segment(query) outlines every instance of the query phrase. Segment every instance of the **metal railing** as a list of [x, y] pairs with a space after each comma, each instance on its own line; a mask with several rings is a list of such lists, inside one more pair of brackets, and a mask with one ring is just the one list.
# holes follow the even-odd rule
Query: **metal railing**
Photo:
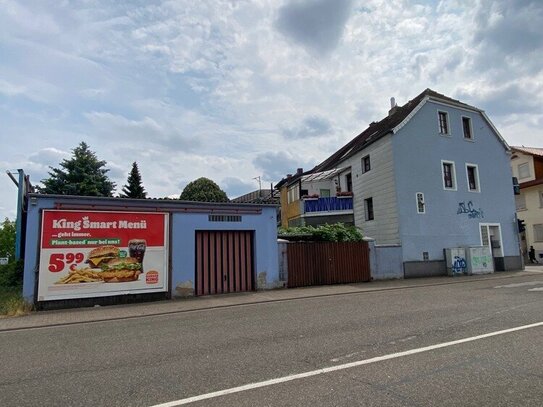
[[304, 213], [319, 212], [327, 212], [344, 211], [353, 210], [353, 197], [349, 196], [344, 197], [332, 197], [307, 199], [307, 198], [303, 200], [303, 205]]

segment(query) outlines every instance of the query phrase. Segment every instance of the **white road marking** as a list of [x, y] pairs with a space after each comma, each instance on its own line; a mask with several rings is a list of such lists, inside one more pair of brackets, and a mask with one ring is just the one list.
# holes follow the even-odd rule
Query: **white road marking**
[[514, 283], [512, 284], [497, 286], [493, 288], [514, 288], [527, 286], [542, 285], [543, 285], [543, 281], [533, 281], [532, 282]]
[[471, 337], [414, 349], [344, 364], [286, 376], [259, 382], [253, 383], [213, 392], [190, 397], [178, 400], [155, 405], [151, 407], [173, 407], [183, 405], [236, 393], [274, 385], [291, 381], [310, 377], [342, 370], [411, 355], [465, 343], [527, 329], [539, 327], [543, 326], [543, 322], [536, 323], [493, 332]]
[[527, 290], [532, 292], [537, 291], [543, 291], [543, 287], [536, 287], [538, 288], [534, 288]]

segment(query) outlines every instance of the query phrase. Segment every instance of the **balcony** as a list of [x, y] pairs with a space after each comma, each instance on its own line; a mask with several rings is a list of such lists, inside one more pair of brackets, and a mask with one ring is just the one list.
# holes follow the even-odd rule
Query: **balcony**
[[345, 196], [343, 197], [310, 198], [303, 199], [303, 205], [302, 209], [304, 214], [313, 214], [317, 215], [335, 212], [352, 213], [353, 211], [353, 196]]

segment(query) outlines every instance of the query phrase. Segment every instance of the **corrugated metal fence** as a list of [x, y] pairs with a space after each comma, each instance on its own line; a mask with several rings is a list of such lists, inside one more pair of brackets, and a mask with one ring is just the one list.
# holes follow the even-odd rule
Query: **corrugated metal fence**
[[287, 244], [288, 270], [288, 288], [305, 286], [363, 282], [370, 281], [371, 276], [370, 269], [368, 242], [344, 242], [340, 243], [328, 242], [291, 242]]

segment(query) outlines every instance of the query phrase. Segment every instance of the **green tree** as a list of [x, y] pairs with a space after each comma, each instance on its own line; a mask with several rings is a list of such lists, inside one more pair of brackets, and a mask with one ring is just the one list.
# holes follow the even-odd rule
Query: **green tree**
[[16, 262], [15, 259], [16, 223], [6, 218], [0, 225], [0, 257], [8, 257], [9, 261], [7, 265], [0, 265], [0, 309], [2, 306], [2, 296], [7, 294], [3, 290], [3, 288], [20, 286], [22, 284], [23, 268], [24, 264], [22, 260]]
[[40, 193], [49, 194], [90, 196], [111, 196], [116, 185], [106, 176], [109, 169], [105, 169], [106, 161], [98, 160], [96, 155], [85, 142], [81, 142], [73, 151], [73, 156], [69, 159], [64, 159], [60, 164], [61, 169], [50, 167], [49, 178], [42, 180], [43, 186], [37, 188]]
[[147, 194], [142, 184], [142, 180], [137, 163], [133, 161], [132, 168], [127, 179], [127, 184], [123, 187], [122, 192], [119, 196], [122, 198], [130, 198], [145, 199], [147, 198]]
[[189, 183], [182, 192], [179, 199], [188, 201], [211, 202], [229, 202], [226, 193], [220, 189], [220, 188], [216, 183], [209, 179], [204, 177], [201, 177]]
[[0, 257], [8, 257], [12, 260], [14, 259], [15, 251], [16, 231], [16, 227], [15, 222], [11, 221], [7, 218], [0, 224]]

